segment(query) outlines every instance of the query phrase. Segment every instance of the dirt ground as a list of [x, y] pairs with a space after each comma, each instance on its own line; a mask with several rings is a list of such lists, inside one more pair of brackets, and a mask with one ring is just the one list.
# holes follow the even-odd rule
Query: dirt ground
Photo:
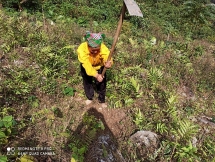
[[[105, 129], [111, 133], [115, 139], [120, 150], [121, 146], [130, 136], [133, 132], [135, 128], [130, 113], [125, 108], [114, 109], [110, 107], [102, 108], [100, 104], [96, 101], [94, 101], [89, 105], [85, 105], [85, 98], [77, 95], [74, 97], [70, 97], [66, 96], [62, 97], [56, 96], [44, 96], [38, 94], [39, 102], [39, 106], [36, 108], [29, 107], [28, 105], [22, 104], [19, 112], [17, 112], [17, 123], [20, 124], [22, 123], [22, 127], [15, 137], [9, 139], [9, 144], [2, 149], [5, 151], [7, 147], [50, 147], [55, 155], [38, 155], [34, 156], [36, 161], [47, 162], [67, 162], [71, 161], [72, 151], [69, 145], [78, 142], [73, 137], [73, 135], [79, 133], [78, 128], [82, 123], [82, 119], [84, 114], [90, 111], [97, 112], [93, 114], [93, 115], [104, 123]], [[17, 160], [19, 156], [9, 156], [12, 162]]]

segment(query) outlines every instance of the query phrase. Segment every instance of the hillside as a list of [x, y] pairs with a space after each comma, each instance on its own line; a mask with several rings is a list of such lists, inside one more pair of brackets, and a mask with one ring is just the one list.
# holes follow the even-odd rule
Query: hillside
[[[206, 1], [167, 0], [163, 1], [137, 1], [140, 8], [143, 13], [143, 18], [132, 16], [126, 13], [121, 32], [113, 55], [114, 63], [111, 69], [107, 69], [107, 108], [102, 108], [96, 99], [97, 95], [90, 105], [85, 105], [85, 97], [79, 63], [76, 50], [82, 41], [86, 31], [103, 32], [106, 36], [104, 42], [110, 49], [114, 38], [122, 4], [122, 1], [107, 0], [77, 1], [68, 0], [42, 1], [38, 0], [19, 3], [15, 0], [0, 2], [0, 156], [0, 162], [27, 162], [44, 161], [48, 162], [91, 161], [100, 156], [108, 161], [151, 162], [205, 161], [210, 162], [215, 160], [215, 89], [215, 32], [214, 28], [215, 16], [215, 6]], [[144, 131], [147, 135], [136, 144], [132, 137], [139, 131]]]

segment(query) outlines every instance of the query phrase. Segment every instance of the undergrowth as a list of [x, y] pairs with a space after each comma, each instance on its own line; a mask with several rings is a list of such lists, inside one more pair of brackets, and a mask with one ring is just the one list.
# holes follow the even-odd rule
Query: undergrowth
[[[126, 109], [132, 112], [131, 116], [136, 126], [135, 130], [149, 130], [155, 132], [159, 135], [160, 143], [154, 152], [142, 152], [130, 146], [127, 138], [120, 142], [125, 157], [132, 161], [213, 161], [215, 152], [214, 146], [215, 142], [213, 126], [199, 122], [199, 117], [206, 116], [210, 119], [209, 123], [214, 123], [215, 111], [215, 100], [214, 95], [215, 81], [215, 62], [214, 58], [215, 50], [214, 42], [215, 38], [213, 22], [214, 7], [203, 2], [186, 1], [176, 1], [172, 4], [168, 1], [138, 2], [144, 16], [143, 19], [126, 15], [121, 34], [118, 41], [114, 55], [114, 65], [107, 73], [107, 100], [111, 108]], [[107, 46], [111, 47], [121, 5], [120, 1], [103, 1], [103, 3], [95, 1], [80, 1], [74, 2], [66, 1], [61, 4], [57, 1], [55, 5], [50, 1], [43, 1], [33, 9], [29, 9], [27, 3], [22, 5], [22, 12], [10, 11], [10, 1], [2, 3], [4, 8], [0, 8], [0, 144], [1, 148], [0, 161], [8, 161], [21, 158], [17, 155], [13, 156], [7, 156], [6, 147], [13, 145], [18, 137], [27, 129], [33, 129], [35, 124], [43, 122], [51, 131], [47, 133], [53, 139], [60, 139], [63, 148], [68, 151], [71, 156], [78, 161], [83, 161], [88, 146], [94, 137], [96, 130], [103, 128], [102, 123], [98, 121], [92, 116], [83, 116], [83, 123], [86, 127], [90, 127], [91, 135], [88, 141], [82, 142], [80, 137], [70, 135], [69, 125], [77, 126], [72, 119], [78, 114], [79, 104], [75, 103], [70, 103], [62, 108], [60, 102], [65, 99], [69, 101], [69, 97], [83, 97], [82, 80], [79, 71], [79, 63], [77, 59], [76, 49], [81, 42], [86, 30], [103, 31], [107, 36], [106, 40]], [[55, 121], [62, 122], [66, 113], [73, 112], [73, 116], [67, 120], [70, 122], [56, 130]], [[64, 144], [63, 137], [77, 141]], [[100, 4], [95, 10], [92, 8]], [[55, 106], [56, 101], [60, 108]]]

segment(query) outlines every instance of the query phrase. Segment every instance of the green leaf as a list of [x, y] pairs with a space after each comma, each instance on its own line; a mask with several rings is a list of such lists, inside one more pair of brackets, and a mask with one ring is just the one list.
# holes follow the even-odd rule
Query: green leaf
[[3, 138], [7, 137], [6, 136], [5, 133], [0, 131], [0, 139]]
[[36, 159], [32, 156], [28, 155], [25, 155], [20, 158], [20, 162], [34, 162], [35, 160]]
[[73, 49], [74, 47], [74, 45], [66, 45], [68, 46], [64, 46], [63, 49]]
[[72, 149], [73, 153], [76, 153], [78, 151], [77, 147], [73, 147]]
[[8, 160], [6, 156], [0, 156], [0, 162], [7, 162]]
[[1, 120], [5, 121], [9, 121], [7, 122], [12, 121], [13, 117], [11, 116], [6, 116]]
[[75, 162], [77, 161], [73, 158], [71, 158], [71, 162]]
[[48, 14], [52, 16], [53, 14], [54, 16], [54, 12], [52, 10], [48, 10]]
[[98, 26], [99, 25], [97, 21], [93, 21], [93, 24], [94, 26]]
[[79, 149], [78, 152], [80, 155], [84, 154], [86, 150], [86, 149], [87, 148], [83, 147]]
[[63, 137], [70, 137], [70, 134], [65, 132], [63, 132], [59, 134]]
[[5, 127], [7, 128], [12, 127], [13, 123], [13, 117], [11, 116], [5, 116], [2, 120], [4, 124]]
[[100, 127], [103, 131], [105, 128], [105, 127], [102, 121], [99, 121], [98, 123], [99, 129]]
[[74, 94], [74, 89], [70, 87], [66, 87], [63, 92], [65, 96], [66, 95], [69, 96], [73, 96]]
[[13, 117], [11, 116], [5, 116], [2, 120], [4, 124], [5, 127], [8, 128], [12, 126], [13, 124]]
[[72, 154], [72, 158], [76, 161], [78, 161], [79, 157], [78, 159], [79, 156], [75, 154]]
[[4, 125], [3, 121], [0, 121], [0, 128]]

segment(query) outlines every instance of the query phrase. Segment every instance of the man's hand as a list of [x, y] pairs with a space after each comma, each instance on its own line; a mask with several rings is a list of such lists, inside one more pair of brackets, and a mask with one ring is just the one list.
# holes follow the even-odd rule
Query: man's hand
[[101, 74], [97, 74], [95, 78], [96, 78], [98, 82], [102, 82], [103, 80], [103, 78]]
[[107, 63], [106, 61], [104, 65], [106, 68], [110, 68], [112, 66], [112, 62], [110, 61], [107, 61]]

